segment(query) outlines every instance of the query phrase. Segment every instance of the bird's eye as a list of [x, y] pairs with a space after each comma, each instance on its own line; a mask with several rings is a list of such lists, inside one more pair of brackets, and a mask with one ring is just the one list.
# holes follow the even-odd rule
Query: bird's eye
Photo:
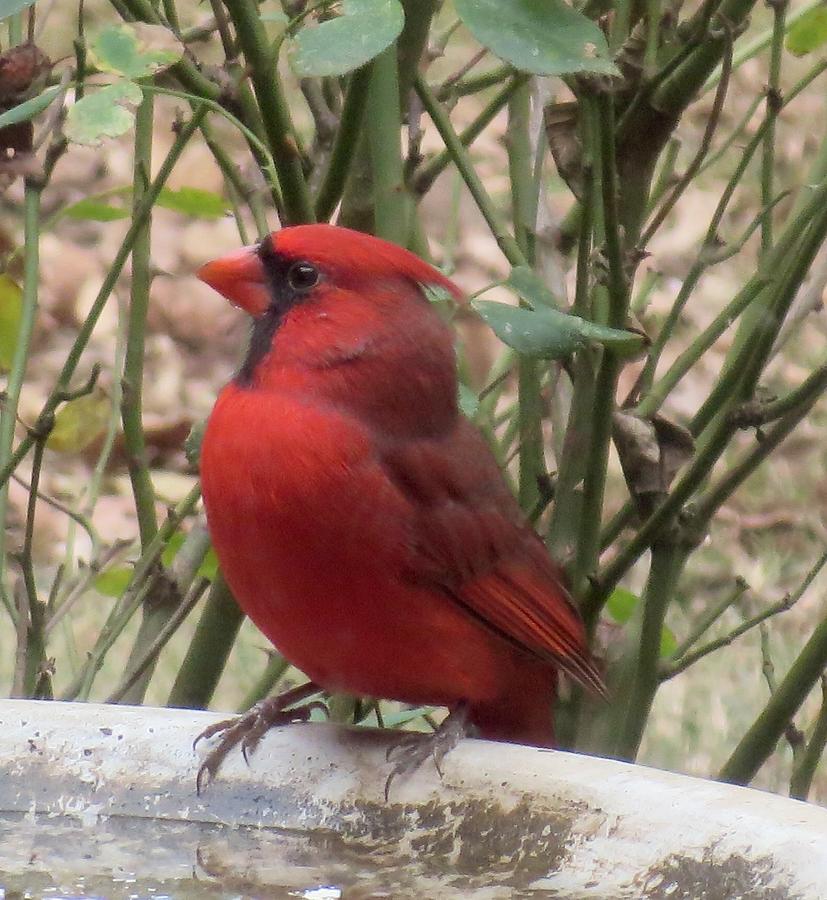
[[287, 280], [291, 288], [295, 291], [299, 292], [306, 291], [314, 287], [318, 282], [320, 277], [318, 269], [310, 263], [304, 262], [297, 262], [290, 267], [287, 273]]

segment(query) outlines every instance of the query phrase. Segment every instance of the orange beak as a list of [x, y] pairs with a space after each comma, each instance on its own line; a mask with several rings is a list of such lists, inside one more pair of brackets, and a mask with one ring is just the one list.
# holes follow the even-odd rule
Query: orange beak
[[225, 297], [234, 305], [255, 317], [262, 315], [270, 304], [270, 299], [263, 265], [259, 257], [256, 246], [249, 246], [205, 264], [196, 272], [197, 277]]

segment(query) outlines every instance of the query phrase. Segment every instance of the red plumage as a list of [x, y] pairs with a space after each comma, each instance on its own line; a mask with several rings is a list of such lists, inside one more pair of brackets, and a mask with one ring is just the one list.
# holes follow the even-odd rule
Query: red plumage
[[587, 648], [582, 623], [566, 592], [561, 573], [521, 513], [481, 435], [458, 410], [453, 335], [423, 294], [420, 285], [436, 285], [461, 298], [456, 285], [411, 253], [373, 237], [325, 224], [285, 228], [255, 247], [206, 265], [198, 275], [255, 318], [251, 349], [238, 377], [223, 389], [207, 425], [201, 459], [203, 493], [213, 542], [227, 581], [246, 613], [287, 659], [328, 690], [453, 708], [464, 702], [483, 737], [551, 746], [551, 707], [558, 669], [599, 691], [601, 679]]

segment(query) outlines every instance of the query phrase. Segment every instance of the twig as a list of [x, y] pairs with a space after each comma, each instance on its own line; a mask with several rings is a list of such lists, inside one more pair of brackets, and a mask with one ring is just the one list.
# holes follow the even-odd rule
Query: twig
[[640, 247], [646, 247], [653, 236], [663, 223], [685, 190], [697, 173], [711, 146], [712, 140], [718, 125], [729, 82], [732, 64], [733, 42], [732, 30], [726, 20], [721, 19], [725, 40], [722, 59], [722, 74], [699, 148], [695, 156], [667, 198], [662, 204], [650, 223], [643, 232], [638, 243]]
[[756, 615], [748, 619], [725, 635], [709, 642], [691, 653], [686, 653], [673, 663], [667, 663], [661, 668], [660, 677], [661, 681], [669, 680], [692, 666], [701, 659], [718, 650], [733, 643], [736, 639], [759, 625], [767, 619], [789, 610], [799, 598], [787, 595], [780, 600], [765, 609]]
[[475, 201], [505, 256], [513, 266], [527, 265], [525, 258], [513, 236], [509, 234], [487, 191], [472, 164], [466, 150], [454, 129], [446, 112], [420, 74], [416, 74], [415, 87], [427, 111]]
[[808, 571], [799, 587], [792, 593], [785, 596], [759, 613], [745, 621], [726, 635], [712, 641], [693, 652], [685, 655], [673, 663], [668, 663], [661, 669], [661, 680], [667, 680], [684, 671], [700, 659], [721, 648], [730, 644], [739, 637], [768, 619], [792, 608], [800, 599], [827, 563], [827, 552], [825, 552]]
[[795, 763], [790, 783], [790, 797], [802, 800], [806, 800], [818, 765], [827, 744], [827, 674], [821, 676], [822, 701], [808, 741], [805, 748]]
[[[206, 106], [202, 106], [178, 132], [175, 141], [161, 166], [140, 207], [134, 214], [132, 223], [123, 240], [71, 348], [56, 385], [38, 417], [39, 422], [50, 418], [61, 403], [72, 396], [68, 386], [96, 324], [129, 255], [136, 236], [150, 212], [165, 183], [188, 141], [206, 114]], [[35, 438], [31, 433], [22, 439], [11, 456], [0, 469], [0, 486], [4, 486], [11, 474], [34, 444]]]
[[686, 638], [678, 646], [672, 655], [672, 660], [679, 660], [692, 648], [717, 620], [731, 607], [738, 602], [750, 587], [743, 578], [737, 576], [733, 589], [716, 605], [710, 608], [699, 620]]
[[192, 584], [171, 616], [157, 635], [132, 664], [128, 672], [118, 686], [106, 699], [106, 703], [117, 703], [122, 701], [156, 662], [160, 653], [193, 609], [209, 584], [208, 578], [199, 578]]

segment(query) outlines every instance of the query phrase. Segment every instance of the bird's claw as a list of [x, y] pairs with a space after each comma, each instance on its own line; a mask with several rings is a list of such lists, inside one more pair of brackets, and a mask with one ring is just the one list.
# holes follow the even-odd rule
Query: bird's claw
[[386, 752], [386, 760], [393, 764], [385, 783], [384, 796], [387, 803], [392, 781], [397, 777], [411, 774], [423, 765], [428, 759], [432, 759], [438, 775], [443, 778], [442, 763], [446, 755], [468, 734], [468, 714], [466, 706], [462, 705], [454, 709], [433, 734], [426, 735], [415, 733], [403, 734]]
[[319, 699], [295, 707], [290, 704], [320, 691], [313, 683], [283, 694], [260, 701], [244, 714], [215, 723], [202, 731], [194, 740], [194, 747], [203, 739], [208, 739], [220, 734], [220, 739], [216, 747], [209, 751], [199, 768], [196, 779], [196, 789], [199, 796], [213, 780], [227, 756], [234, 748], [240, 745], [243, 758], [248, 765], [262, 738], [270, 728], [292, 723], [307, 721], [315, 708], [327, 712], [326, 706]]

